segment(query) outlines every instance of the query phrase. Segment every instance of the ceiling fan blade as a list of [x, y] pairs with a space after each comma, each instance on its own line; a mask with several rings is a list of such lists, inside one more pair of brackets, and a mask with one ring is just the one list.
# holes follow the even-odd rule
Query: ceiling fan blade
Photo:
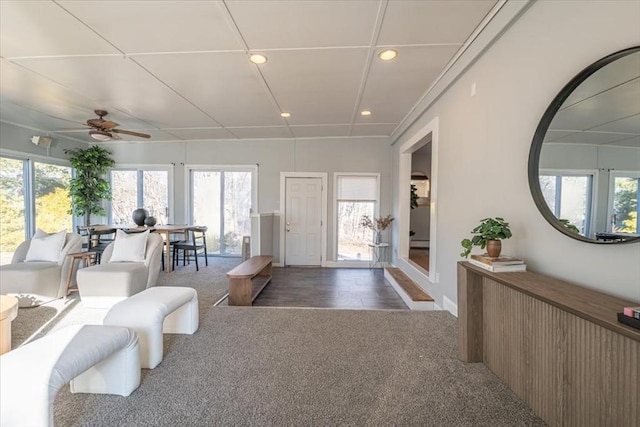
[[111, 133], [112, 132], [129, 135], [144, 138], [150, 138], [150, 135], [142, 133], [135, 132], [126, 130], [115, 129], [111, 129]]

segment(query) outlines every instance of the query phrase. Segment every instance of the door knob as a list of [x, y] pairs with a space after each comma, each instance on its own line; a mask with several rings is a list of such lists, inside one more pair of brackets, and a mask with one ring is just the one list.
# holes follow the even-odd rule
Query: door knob
[[288, 228], [285, 230], [288, 232], [290, 232], [290, 229]]

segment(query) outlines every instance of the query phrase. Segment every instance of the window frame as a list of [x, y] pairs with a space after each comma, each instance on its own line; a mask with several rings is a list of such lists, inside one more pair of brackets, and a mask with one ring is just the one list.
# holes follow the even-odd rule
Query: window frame
[[[587, 200], [584, 237], [594, 236], [595, 200], [597, 200], [598, 176], [598, 170], [586, 170], [548, 169], [540, 169], [538, 181], [541, 176], [552, 176], [556, 177], [556, 189], [560, 188], [560, 192], [556, 191], [555, 198], [555, 210], [548, 207], [555, 217], [560, 219], [559, 212], [561, 208], [562, 188], [561, 181], [563, 177], [587, 177], [587, 189], [586, 202]], [[560, 179], [560, 185], [557, 184]]]
[[376, 187], [374, 205], [374, 218], [379, 216], [380, 208], [380, 197], [381, 177], [381, 173], [365, 172], [333, 172], [333, 228], [332, 233], [334, 256], [334, 262], [338, 263], [341, 267], [351, 264], [357, 267], [362, 267], [370, 265], [368, 260], [355, 261], [353, 260], [338, 260], [338, 250], [339, 244], [338, 237], [338, 203], [344, 199], [338, 199], [340, 177], [374, 177], [376, 180]]
[[615, 192], [615, 178], [634, 178], [638, 180], [638, 191], [637, 198], [639, 199], [636, 207], [638, 226], [637, 233], [630, 235], [640, 235], [640, 172], [636, 171], [610, 170], [609, 173], [608, 201], [607, 206], [607, 232], [613, 232], [613, 215]]
[[[112, 171], [122, 171], [137, 172], [136, 178], [137, 198], [137, 202], [138, 206], [144, 206], [143, 175], [144, 172], [157, 171], [167, 172], [167, 210], [167, 222], [172, 223], [174, 219], [174, 169], [173, 165], [139, 164], [118, 164], [114, 167], [109, 169], [107, 173], [107, 179], [112, 189]], [[107, 223], [112, 224], [113, 222], [112, 200], [106, 201]]]
[[[25, 219], [25, 240], [30, 238], [35, 234], [36, 228], [36, 214], [35, 210], [36, 206], [35, 195], [35, 163], [42, 163], [71, 168], [71, 176], [75, 177], [75, 170], [68, 160], [56, 158], [35, 154], [30, 154], [4, 149], [0, 149], [0, 157], [21, 161], [23, 162], [23, 176], [24, 178], [23, 185]], [[80, 218], [72, 214], [72, 225], [73, 229], [67, 231], [73, 233], [80, 222]]]

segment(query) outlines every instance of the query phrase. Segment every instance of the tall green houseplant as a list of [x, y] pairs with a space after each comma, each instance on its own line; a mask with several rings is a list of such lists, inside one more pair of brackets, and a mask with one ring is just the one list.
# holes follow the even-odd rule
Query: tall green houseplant
[[93, 146], [86, 149], [65, 150], [65, 153], [69, 155], [69, 159], [72, 166], [75, 170], [75, 175], [70, 181], [70, 193], [72, 200], [72, 208], [69, 212], [77, 216], [85, 216], [85, 226], [91, 225], [91, 214], [102, 215], [107, 214], [102, 205], [102, 201], [111, 198], [111, 190], [109, 182], [104, 178], [107, 172], [108, 168], [113, 167], [115, 163], [111, 156], [111, 152], [99, 146]]

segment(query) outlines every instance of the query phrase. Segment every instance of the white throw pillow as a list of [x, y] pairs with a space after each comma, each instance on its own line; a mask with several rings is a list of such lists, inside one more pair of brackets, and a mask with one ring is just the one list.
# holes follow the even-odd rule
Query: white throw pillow
[[30, 243], [28, 251], [25, 258], [25, 262], [47, 261], [48, 262], [59, 262], [66, 238], [66, 230], [63, 230], [57, 233], [49, 234], [38, 228]]
[[115, 240], [113, 244], [113, 251], [109, 262], [145, 262], [147, 238], [149, 234], [149, 230], [141, 233], [136, 233], [128, 234], [121, 230], [117, 230]]

